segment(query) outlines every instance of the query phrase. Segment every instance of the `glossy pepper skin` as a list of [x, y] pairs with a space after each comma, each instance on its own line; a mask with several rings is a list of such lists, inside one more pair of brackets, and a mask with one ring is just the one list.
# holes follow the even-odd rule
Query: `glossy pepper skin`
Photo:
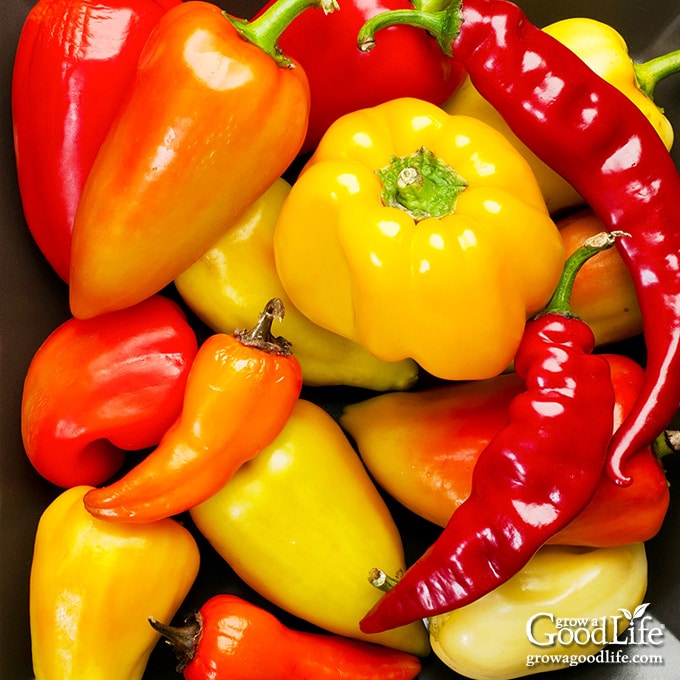
[[[401, 503], [420, 516], [444, 528], [455, 510], [469, 497], [474, 466], [480, 454], [506, 423], [511, 402], [523, 389], [523, 381], [515, 373], [507, 373], [490, 379], [442, 386], [415, 392], [380, 395], [345, 407], [340, 419], [341, 424], [355, 441], [363, 461], [378, 484]], [[604, 472], [590, 502], [567, 526], [549, 539], [547, 543], [604, 547], [646, 541], [655, 536], [664, 521], [670, 498], [668, 484], [657, 454], [650, 446], [631, 457], [630, 465], [634, 472], [632, 485], [624, 487], [617, 485]], [[609, 364], [615, 396], [614, 429], [618, 426], [634, 403], [644, 378], [643, 368], [630, 358], [615, 354], [602, 354]]]
[[312, 386], [343, 385], [378, 390], [402, 390], [411, 387], [418, 378], [418, 368], [414, 361], [382, 362], [360, 345], [316, 325], [298, 311], [285, 293], [275, 267], [273, 243], [274, 229], [279, 212], [290, 190], [290, 184], [280, 177], [200, 259], [175, 279], [175, 286], [185, 302], [215, 332], [230, 333], [249, 324], [268, 297], [273, 295], [282, 300], [287, 313], [280, 323], [281, 334], [291, 343], [302, 370], [304, 384]]
[[517, 348], [527, 318], [547, 302], [558, 279], [564, 258], [562, 243], [529, 168], [513, 147], [490, 127], [471, 118], [450, 116], [433, 104], [407, 97], [348, 114], [332, 124], [284, 203], [275, 229], [275, 259], [282, 284], [298, 309], [315, 323], [365, 346], [374, 355], [388, 362], [410, 357], [431, 374], [450, 380], [490, 378], [507, 368]]
[[[671, 148], [674, 136], [671, 124], [651, 98], [659, 80], [676, 71], [680, 65], [680, 53], [673, 53], [659, 57], [645, 63], [633, 63], [623, 37], [612, 27], [593, 19], [574, 17], [553, 23], [541, 29], [562, 43], [583, 60], [592, 70], [627, 96], [644, 114], [657, 131], [667, 149]], [[480, 95], [467, 77], [463, 84], [442, 106], [449, 113], [459, 115], [473, 115], [490, 124], [504, 134], [529, 162], [541, 188], [549, 210], [554, 214], [584, 204], [584, 199], [568, 182], [536, 156], [513, 132], [496, 109]]]
[[85, 181], [100, 145], [132, 82], [140, 52], [153, 27], [170, 7], [180, 4], [180, 0], [40, 0], [31, 9], [23, 26], [16, 52], [12, 84], [12, 113], [18, 180], [25, 217], [30, 231], [42, 253], [60, 277], [68, 282], [70, 267], [71, 238], [75, 214]]
[[[327, 17], [318, 12], [306, 12], [282, 33], [279, 43], [284, 53], [295, 59], [304, 69], [310, 83], [310, 115], [308, 129], [302, 152], [313, 151], [330, 125], [339, 117], [351, 112], [402, 97], [412, 97], [428, 101], [434, 104], [442, 104], [459, 86], [466, 75], [462, 65], [453, 58], [443, 54], [431, 37], [410, 27], [401, 27], [387, 34], [381, 50], [370, 54], [365, 54], [356, 49], [356, 35], [362, 25], [371, 17], [382, 12], [413, 7], [407, 0], [349, 0], [341, 3], [341, 12], [336, 12]], [[334, 58], [330, 59], [321, 58], [320, 45]]]
[[[644, 115], [625, 95], [594, 73], [581, 59], [554, 38], [533, 25], [519, 7], [506, 0], [464, 0], [439, 13], [383, 14], [380, 26], [417, 21], [439, 39], [443, 50], [452, 52], [464, 64], [474, 86], [498, 110], [518, 137], [539, 157], [574, 186], [609, 230], [619, 230], [632, 235], [616, 244], [633, 278], [642, 316], [646, 350], [646, 379], [635, 406], [613, 437], [607, 460], [608, 473], [621, 485], [632, 481], [624, 466], [632, 454], [652, 442], [668, 426], [680, 406], [680, 343], [680, 232], [677, 205], [680, 188], [680, 174], [659, 135]], [[357, 36], [359, 43], [370, 49], [377, 22], [370, 26], [370, 19]]]
[[165, 520], [144, 526], [116, 525], [93, 518], [83, 507], [83, 496], [90, 487], [77, 486], [63, 492], [45, 510], [38, 525], [30, 578], [30, 618], [34, 671], [37, 680], [141, 680], [149, 657], [160, 636], [148, 626], [148, 617], [153, 614], [169, 620], [174, 616], [193, 584], [198, 572], [200, 558], [198, 546], [190, 532], [174, 520]]
[[287, 421], [298, 399], [302, 384], [300, 367], [284, 339], [271, 336], [271, 324], [284, 313], [279, 299], [273, 299], [266, 306], [256, 326], [250, 331], [241, 331], [231, 335], [213, 334], [201, 345], [190, 370], [180, 415], [150, 454], [122, 477], [107, 486], [89, 491], [84, 498], [85, 508], [95, 517], [111, 521], [141, 523], [151, 522], [183, 512], [204, 501], [221, 488], [241, 465], [274, 440]]
[[422, 668], [418, 658], [407, 653], [337, 636], [299, 631], [286, 627], [273, 614], [235, 595], [221, 594], [211, 598], [180, 627], [171, 627], [152, 620], [151, 625], [167, 638], [174, 648], [180, 662], [178, 668], [186, 680], [213, 680], [217, 678], [228, 678], [232, 680], [290, 680], [295, 677], [310, 680], [350, 679], [355, 680], [413, 680]]
[[[633, 280], [629, 270], [617, 249], [610, 249], [585, 263], [575, 282], [571, 297], [571, 304], [575, 314], [588, 324], [595, 336], [597, 347], [629, 339], [642, 333], [642, 318]], [[561, 218], [557, 223], [567, 256], [571, 255], [586, 239], [602, 231], [603, 225], [600, 219], [587, 207]]]
[[[569, 259], [554, 295], [544, 312], [529, 321], [514, 361], [517, 374], [524, 382], [523, 391], [511, 400], [506, 424], [488, 444], [475, 463], [469, 496], [457, 509], [438, 538], [359, 623], [364, 633], [376, 632], [429, 616], [444, 613], [473, 602], [508, 580], [521, 569], [545, 542], [561, 530], [585, 508], [597, 489], [604, 467], [607, 447], [613, 431], [614, 394], [608, 362], [592, 352], [595, 338], [586, 324], [569, 313], [568, 298], [572, 280], [584, 258], [598, 252], [599, 247], [586, 245]], [[613, 245], [614, 238], [604, 233], [603, 248]]]
[[37, 350], [31, 361], [24, 381], [21, 409], [22, 439], [27, 456], [37, 471], [50, 482], [64, 488], [85, 484], [94, 486], [108, 481], [123, 465], [126, 451], [135, 451], [156, 445], [180, 413], [188, 375], [197, 351], [197, 338], [184, 313], [176, 303], [162, 296], [154, 296], [136, 306], [87, 320], [69, 319], [52, 332]]
[[[631, 622], [622, 614], [622, 608], [634, 613], [643, 602], [647, 585], [647, 561], [644, 546], [641, 542], [617, 547], [588, 550], [566, 546], [547, 546], [541, 549], [519, 573], [486, 596], [467, 606], [430, 619], [430, 637], [434, 652], [448, 667], [465, 677], [489, 680], [503, 680], [560, 669], [580, 658], [581, 663], [604, 648], [603, 641], [624, 640], [630, 637], [626, 631]], [[564, 644], [558, 638], [557, 619], [587, 620], [587, 624], [579, 634], [582, 641], [588, 640], [586, 644], [578, 644], [577, 653], [573, 644]], [[536, 659], [547, 653], [553, 660], [544, 664]], [[552, 622], [544, 613], [553, 614]], [[571, 633], [577, 626], [567, 626]]]
[[277, 56], [274, 43], [285, 22], [297, 13], [316, 4], [316, 0], [283, 0], [289, 12], [263, 16], [250, 24], [228, 16], [214, 4], [193, 0], [168, 11], [154, 29], [141, 54], [131, 94], [107, 134], [88, 177], [76, 215], [73, 234], [70, 297], [72, 314], [84, 318], [134, 304], [163, 288], [204, 253], [285, 170], [300, 149], [306, 130], [309, 105], [308, 81], [300, 67]]
[[190, 511], [197, 528], [242, 580], [276, 606], [331, 633], [374, 643], [425, 657], [430, 651], [424, 626], [419, 622], [375, 635], [366, 635], [360, 631], [358, 623], [363, 613], [379, 599], [380, 593], [368, 582], [366, 575], [375, 564], [385, 564], [392, 574], [405, 570], [403, 545], [398, 529], [385, 503], [338, 424], [323, 408], [302, 398], [297, 404], [287, 424], [274, 442], [241, 468], [219, 492]]

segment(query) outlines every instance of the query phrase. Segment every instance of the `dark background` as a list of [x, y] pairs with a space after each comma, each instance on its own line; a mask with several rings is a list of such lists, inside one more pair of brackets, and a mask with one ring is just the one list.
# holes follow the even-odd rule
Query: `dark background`
[[[2, 288], [0, 295], [0, 585], [0, 677], [4, 680], [32, 680], [28, 610], [28, 583], [34, 533], [41, 512], [60, 491], [42, 479], [31, 467], [22, 448], [20, 433], [20, 402], [23, 378], [32, 355], [48, 334], [69, 316], [66, 287], [48, 267], [33, 242], [24, 222], [16, 182], [12, 143], [10, 99], [11, 72], [16, 44], [26, 15], [34, 3], [30, 0], [1, 0], [0, 11], [0, 247]], [[530, 20], [541, 26], [572, 16], [588, 16], [612, 24], [625, 38], [633, 55], [642, 60], [680, 47], [680, 9], [676, 0], [649, 2], [645, 0], [562, 0], [521, 0], [518, 4], [524, 8]], [[668, 638], [680, 636], [680, 615], [677, 609], [680, 592], [680, 559], [677, 548], [680, 506], [674, 487], [680, 484], [677, 462], [671, 460], [667, 466], [673, 500], [663, 531], [649, 543], [650, 579], [646, 601], [651, 602], [650, 612], [666, 625]], [[239, 592], [261, 604], [266, 604], [239, 582], [226, 564], [202, 541], [203, 562], [198, 581], [177, 616], [178, 621], [218, 591]], [[676, 677], [671, 667], [678, 663], [677, 645], [667, 645], [664, 669], [640, 666], [582, 667], [559, 672], [560, 678], [651, 678]], [[396, 519], [403, 531], [408, 559], [414, 559], [437, 533], [431, 526], [392, 504]], [[680, 135], [680, 75], [658, 86], [655, 100], [663, 107]], [[165, 645], [158, 645], [152, 656], [145, 679], [177, 678], [173, 655]], [[236, 16], [250, 17], [260, 4], [255, 2], [219, 0], [218, 4]], [[427, 680], [458, 677], [435, 659], [428, 659], [420, 678]], [[284, 613], [274, 610], [287, 624], [304, 626]], [[622, 350], [636, 352], [635, 343], [628, 344]]]

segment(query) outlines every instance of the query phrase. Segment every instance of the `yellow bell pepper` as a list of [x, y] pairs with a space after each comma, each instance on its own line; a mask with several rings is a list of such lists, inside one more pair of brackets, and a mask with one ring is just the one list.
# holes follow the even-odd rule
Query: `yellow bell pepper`
[[138, 680], [142, 678], [150, 653], [161, 636], [147, 623], [150, 616], [169, 621], [175, 614], [195, 580], [199, 565], [199, 549], [190, 532], [175, 521], [170, 519], [144, 525], [118, 524], [95, 519], [84, 509], [83, 498], [90, 486], [75, 486], [62, 493], [44, 511], [37, 528], [30, 580], [30, 621], [34, 672], [37, 680]]
[[[673, 130], [669, 121], [651, 98], [657, 80], [667, 74], [654, 68], [660, 63], [656, 60], [646, 64], [635, 64], [629, 55], [627, 46], [623, 38], [617, 31], [606, 24], [589, 18], [570, 18], [548, 25], [543, 30], [565, 45], [582, 59], [595, 72], [626, 95], [645, 115], [657, 131], [668, 149], [673, 145]], [[584, 200], [572, 186], [545, 164], [516, 137], [499, 113], [478, 93], [468, 78], [461, 86], [441, 107], [451, 115], [470, 115], [484, 121], [502, 133], [528, 161], [542, 190], [548, 208], [553, 215], [572, 207], [584, 205]]]
[[279, 211], [290, 190], [290, 184], [279, 178], [249, 209], [226, 234], [193, 265], [175, 279], [175, 286], [183, 299], [196, 315], [214, 331], [228, 334], [248, 326], [271, 297], [281, 298], [286, 310], [280, 325], [280, 332], [291, 344], [302, 369], [304, 383], [311, 386], [344, 385], [381, 391], [406, 389], [414, 384], [418, 376], [418, 367], [413, 361], [385, 362], [376, 358], [360, 345], [317, 326], [299, 312], [285, 293], [277, 274], [274, 261], [273, 240], [274, 228]]
[[368, 572], [378, 564], [396, 574], [405, 570], [403, 549], [399, 532], [383, 500], [342, 430], [325, 410], [309, 401], [300, 400], [284, 429], [275, 442], [242, 467], [219, 493], [190, 511], [198, 529], [241, 578], [257, 592], [279, 607], [330, 632], [356, 639], [365, 640], [422, 656], [430, 652], [425, 628], [420, 622], [374, 635], [362, 634], [358, 625], [362, 615], [380, 599], [380, 592], [369, 583]]
[[618, 547], [593, 549], [563, 546], [546, 546], [535, 555], [525, 568], [504, 584], [476, 602], [449, 613], [430, 619], [430, 634], [433, 651], [447, 666], [464, 676], [476, 680], [504, 680], [576, 665], [603, 651], [605, 641], [626, 640], [626, 630], [630, 622], [624, 611], [633, 614], [642, 603], [647, 584], [647, 562], [643, 543]]
[[527, 316], [539, 310], [547, 301], [561, 273], [564, 257], [562, 244], [528, 164], [498, 132], [473, 118], [449, 116], [440, 107], [407, 97], [341, 116], [328, 130], [282, 206], [275, 230], [275, 259], [281, 281], [293, 303], [316, 324], [359, 343], [383, 361], [413, 358], [427, 371], [443, 379], [480, 379], [500, 373], [510, 363], [520, 340]]

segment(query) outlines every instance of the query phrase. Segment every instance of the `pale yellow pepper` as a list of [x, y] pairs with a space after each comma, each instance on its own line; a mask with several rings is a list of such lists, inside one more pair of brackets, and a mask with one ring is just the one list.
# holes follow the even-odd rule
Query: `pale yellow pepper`
[[504, 680], [567, 667], [598, 653], [617, 636], [620, 641], [626, 640], [626, 630], [630, 622], [625, 613], [640, 615], [647, 584], [647, 563], [644, 544], [637, 543], [613, 548], [584, 548], [564, 546], [547, 546], [541, 549], [518, 574], [489, 594], [469, 605], [430, 619], [430, 634], [433, 651], [448, 666], [463, 676], [476, 680]]
[[418, 378], [418, 366], [411, 360], [388, 362], [379, 360], [360, 345], [316, 325], [297, 309], [286, 294], [277, 274], [274, 260], [273, 241], [274, 227], [281, 207], [290, 190], [290, 185], [283, 179], [278, 179], [246, 212], [230, 230], [194, 264], [175, 279], [175, 285], [182, 298], [197, 316], [216, 332], [229, 333], [249, 326], [268, 300], [276, 296], [284, 302], [285, 315], [277, 331], [290, 342], [302, 369], [304, 383], [311, 386], [344, 385], [381, 391], [408, 389]]
[[147, 623], [150, 616], [163, 620], [172, 619], [195, 581], [199, 565], [199, 548], [188, 530], [172, 519], [141, 525], [111, 523], [93, 518], [85, 509], [82, 498], [91, 487], [75, 486], [62, 493], [44, 511], [37, 528], [30, 580], [30, 622], [35, 680], [138, 680], [142, 678], [151, 652], [161, 636]]
[[243, 580], [261, 595], [283, 609], [330, 632], [395, 648], [422, 656], [430, 652], [425, 627], [419, 622], [374, 635], [361, 633], [358, 622], [382, 595], [368, 581], [369, 571], [378, 564], [393, 573], [405, 571], [404, 554], [400, 535], [388, 509], [351, 445], [337, 423], [323, 408], [305, 400], [300, 400], [284, 429], [273, 443], [240, 469], [220, 492], [190, 511], [198, 529]]
[[[623, 38], [616, 30], [604, 23], [588, 18], [569, 18], [549, 25], [543, 29], [575, 53], [595, 72], [626, 95], [645, 115], [656, 129], [667, 148], [671, 148], [673, 141], [673, 130], [669, 121], [651, 98], [656, 81], [668, 74], [655, 67], [660, 64], [657, 60], [644, 64], [635, 64], [630, 57], [626, 43]], [[584, 200], [571, 185], [546, 165], [518, 139], [500, 115], [477, 91], [468, 78], [461, 86], [442, 106], [447, 113], [473, 116], [488, 123], [506, 136], [530, 164], [543, 193], [548, 208], [553, 215], [571, 207], [583, 205]], [[677, 69], [677, 65], [669, 68], [669, 73]]]

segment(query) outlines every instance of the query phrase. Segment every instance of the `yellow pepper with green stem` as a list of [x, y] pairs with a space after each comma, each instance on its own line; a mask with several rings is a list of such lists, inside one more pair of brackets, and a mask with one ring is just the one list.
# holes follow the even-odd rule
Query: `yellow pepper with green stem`
[[185, 302], [200, 319], [216, 332], [230, 334], [249, 325], [270, 298], [277, 297], [284, 303], [286, 312], [280, 324], [281, 333], [291, 344], [302, 369], [304, 384], [312, 386], [343, 385], [378, 390], [401, 390], [411, 387], [418, 378], [418, 366], [412, 361], [385, 362], [378, 359], [360, 345], [316, 325], [298, 311], [285, 293], [277, 274], [274, 260], [273, 239], [274, 227], [281, 207], [290, 190], [290, 184], [279, 178], [200, 259], [175, 279], [175, 286]]
[[45, 510], [38, 524], [30, 580], [30, 622], [35, 680], [141, 680], [150, 654], [161, 636], [148, 625], [149, 616], [171, 620], [195, 581], [199, 566], [199, 549], [191, 533], [173, 519], [167, 519], [144, 525], [119, 524], [93, 518], [85, 509], [83, 498], [90, 486], [75, 486], [62, 493]]
[[417, 99], [403, 98], [342, 116], [330, 127], [285, 200], [276, 225], [274, 239], [276, 265], [284, 288], [298, 309], [318, 325], [363, 345], [370, 352], [386, 362], [412, 358], [428, 372], [446, 380], [479, 379], [501, 373], [511, 362], [523, 332], [526, 318], [546, 304], [560, 275], [564, 259], [563, 245], [528, 164], [503, 136], [485, 124], [469, 117], [449, 116], [441, 108]]
[[[631, 59], [625, 39], [614, 29], [608, 25], [590, 18], [569, 18], [544, 27], [544, 31], [559, 41], [580, 57], [592, 70], [626, 95], [645, 115], [656, 129], [667, 148], [671, 148], [674, 136], [671, 124], [651, 98], [657, 82], [668, 75], [680, 70], [680, 52], [664, 55], [643, 64], [637, 64]], [[477, 91], [467, 78], [460, 87], [441, 107], [452, 115], [470, 115], [482, 120], [502, 133], [528, 161], [540, 185], [549, 210], [554, 214], [584, 204], [584, 200], [570, 184], [544, 163], [518, 139], [501, 116]]]

